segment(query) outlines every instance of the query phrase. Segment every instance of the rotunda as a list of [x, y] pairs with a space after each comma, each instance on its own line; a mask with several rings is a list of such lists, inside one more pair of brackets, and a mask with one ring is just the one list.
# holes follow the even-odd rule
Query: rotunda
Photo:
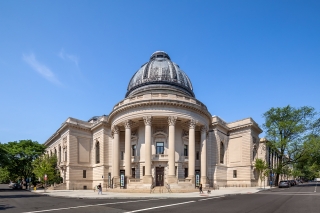
[[[67, 190], [72, 187], [83, 188], [91, 187], [101, 183], [105, 188], [144, 189], [150, 190], [150, 186], [169, 186], [173, 189], [192, 189], [201, 183], [206, 186], [212, 186], [216, 184], [225, 184], [240, 183], [251, 185], [257, 181], [253, 169], [253, 159], [258, 156], [251, 154], [258, 153], [257, 149], [262, 146], [259, 142], [259, 135], [262, 131], [252, 118], [248, 118], [233, 122], [227, 123], [217, 116], [212, 116], [205, 105], [195, 98], [191, 81], [187, 75], [176, 63], [172, 62], [168, 54], [163, 51], [156, 51], [151, 56], [148, 62], [142, 65], [132, 77], [128, 85], [125, 98], [115, 105], [109, 115], [95, 116], [87, 121], [72, 118], [68, 118], [62, 125], [45, 143], [48, 153], [57, 153], [59, 170]], [[266, 158], [267, 154], [261, 154], [262, 158]]]

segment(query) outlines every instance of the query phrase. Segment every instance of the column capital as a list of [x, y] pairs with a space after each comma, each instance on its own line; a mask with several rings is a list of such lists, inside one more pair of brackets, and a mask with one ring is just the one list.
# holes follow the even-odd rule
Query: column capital
[[131, 129], [131, 127], [133, 123], [131, 120], [128, 120], [124, 121], [125, 130], [126, 129]]
[[112, 133], [115, 134], [119, 134], [119, 127], [115, 125], [113, 126], [112, 126], [111, 130], [112, 128]]
[[206, 134], [207, 130], [207, 126], [205, 125], [204, 124], [201, 128], [201, 132], [203, 133], [204, 131]]
[[175, 125], [177, 118], [176, 116], [169, 116], [168, 118], [168, 122], [169, 126], [175, 126]]
[[146, 116], [144, 117], [143, 117], [145, 125], [146, 126], [151, 126], [152, 122], [152, 116]]
[[194, 119], [190, 119], [189, 123], [188, 121], [189, 127], [189, 129], [195, 129], [195, 127], [197, 123], [198, 122]]

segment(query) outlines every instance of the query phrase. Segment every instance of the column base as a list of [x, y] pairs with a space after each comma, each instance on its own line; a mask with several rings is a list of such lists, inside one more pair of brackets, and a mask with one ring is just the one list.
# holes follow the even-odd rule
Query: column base
[[115, 176], [114, 178], [113, 176], [113, 183], [112, 181], [113, 188], [120, 188], [120, 177], [119, 176]]
[[170, 184], [175, 184], [173, 183], [177, 184], [177, 179], [175, 175], [168, 175], [167, 178], [167, 183]]
[[143, 183], [146, 184], [150, 184], [150, 186], [153, 182], [152, 177], [152, 175], [146, 175], [144, 176], [143, 177]]
[[195, 184], [195, 176], [193, 176], [189, 175], [186, 179], [187, 181], [188, 179], [190, 183]]
[[207, 178], [205, 177], [201, 177], [200, 181], [201, 180], [200, 184], [201, 183], [204, 187], [207, 183]]

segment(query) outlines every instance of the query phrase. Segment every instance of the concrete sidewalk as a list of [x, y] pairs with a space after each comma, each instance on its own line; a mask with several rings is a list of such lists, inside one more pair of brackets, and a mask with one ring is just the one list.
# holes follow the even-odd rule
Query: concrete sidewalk
[[[264, 190], [263, 188], [253, 187], [240, 188], [238, 187], [230, 187], [226, 188], [221, 188], [218, 190], [211, 190], [211, 192], [209, 195], [205, 190], [203, 195], [198, 192], [178, 193], [167, 193], [169, 192], [161, 193], [130, 193], [122, 192], [124, 193], [116, 192], [105, 191], [99, 196], [97, 191], [95, 192], [92, 190], [47, 190], [46, 193], [42, 190], [30, 191], [34, 193], [44, 194], [49, 196], [58, 197], [78, 198], [95, 199], [130, 199], [153, 198], [187, 198], [206, 197], [225, 196], [239, 194], [250, 194], [259, 192]], [[266, 188], [266, 191], [270, 188]]]

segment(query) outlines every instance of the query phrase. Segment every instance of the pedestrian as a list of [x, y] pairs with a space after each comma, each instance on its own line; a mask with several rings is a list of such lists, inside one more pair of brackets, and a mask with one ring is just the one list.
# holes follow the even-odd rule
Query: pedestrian
[[101, 194], [102, 196], [102, 188], [101, 183], [99, 183], [98, 188], [98, 195]]
[[202, 184], [200, 182], [199, 188], [200, 194], [203, 193], [202, 186]]

